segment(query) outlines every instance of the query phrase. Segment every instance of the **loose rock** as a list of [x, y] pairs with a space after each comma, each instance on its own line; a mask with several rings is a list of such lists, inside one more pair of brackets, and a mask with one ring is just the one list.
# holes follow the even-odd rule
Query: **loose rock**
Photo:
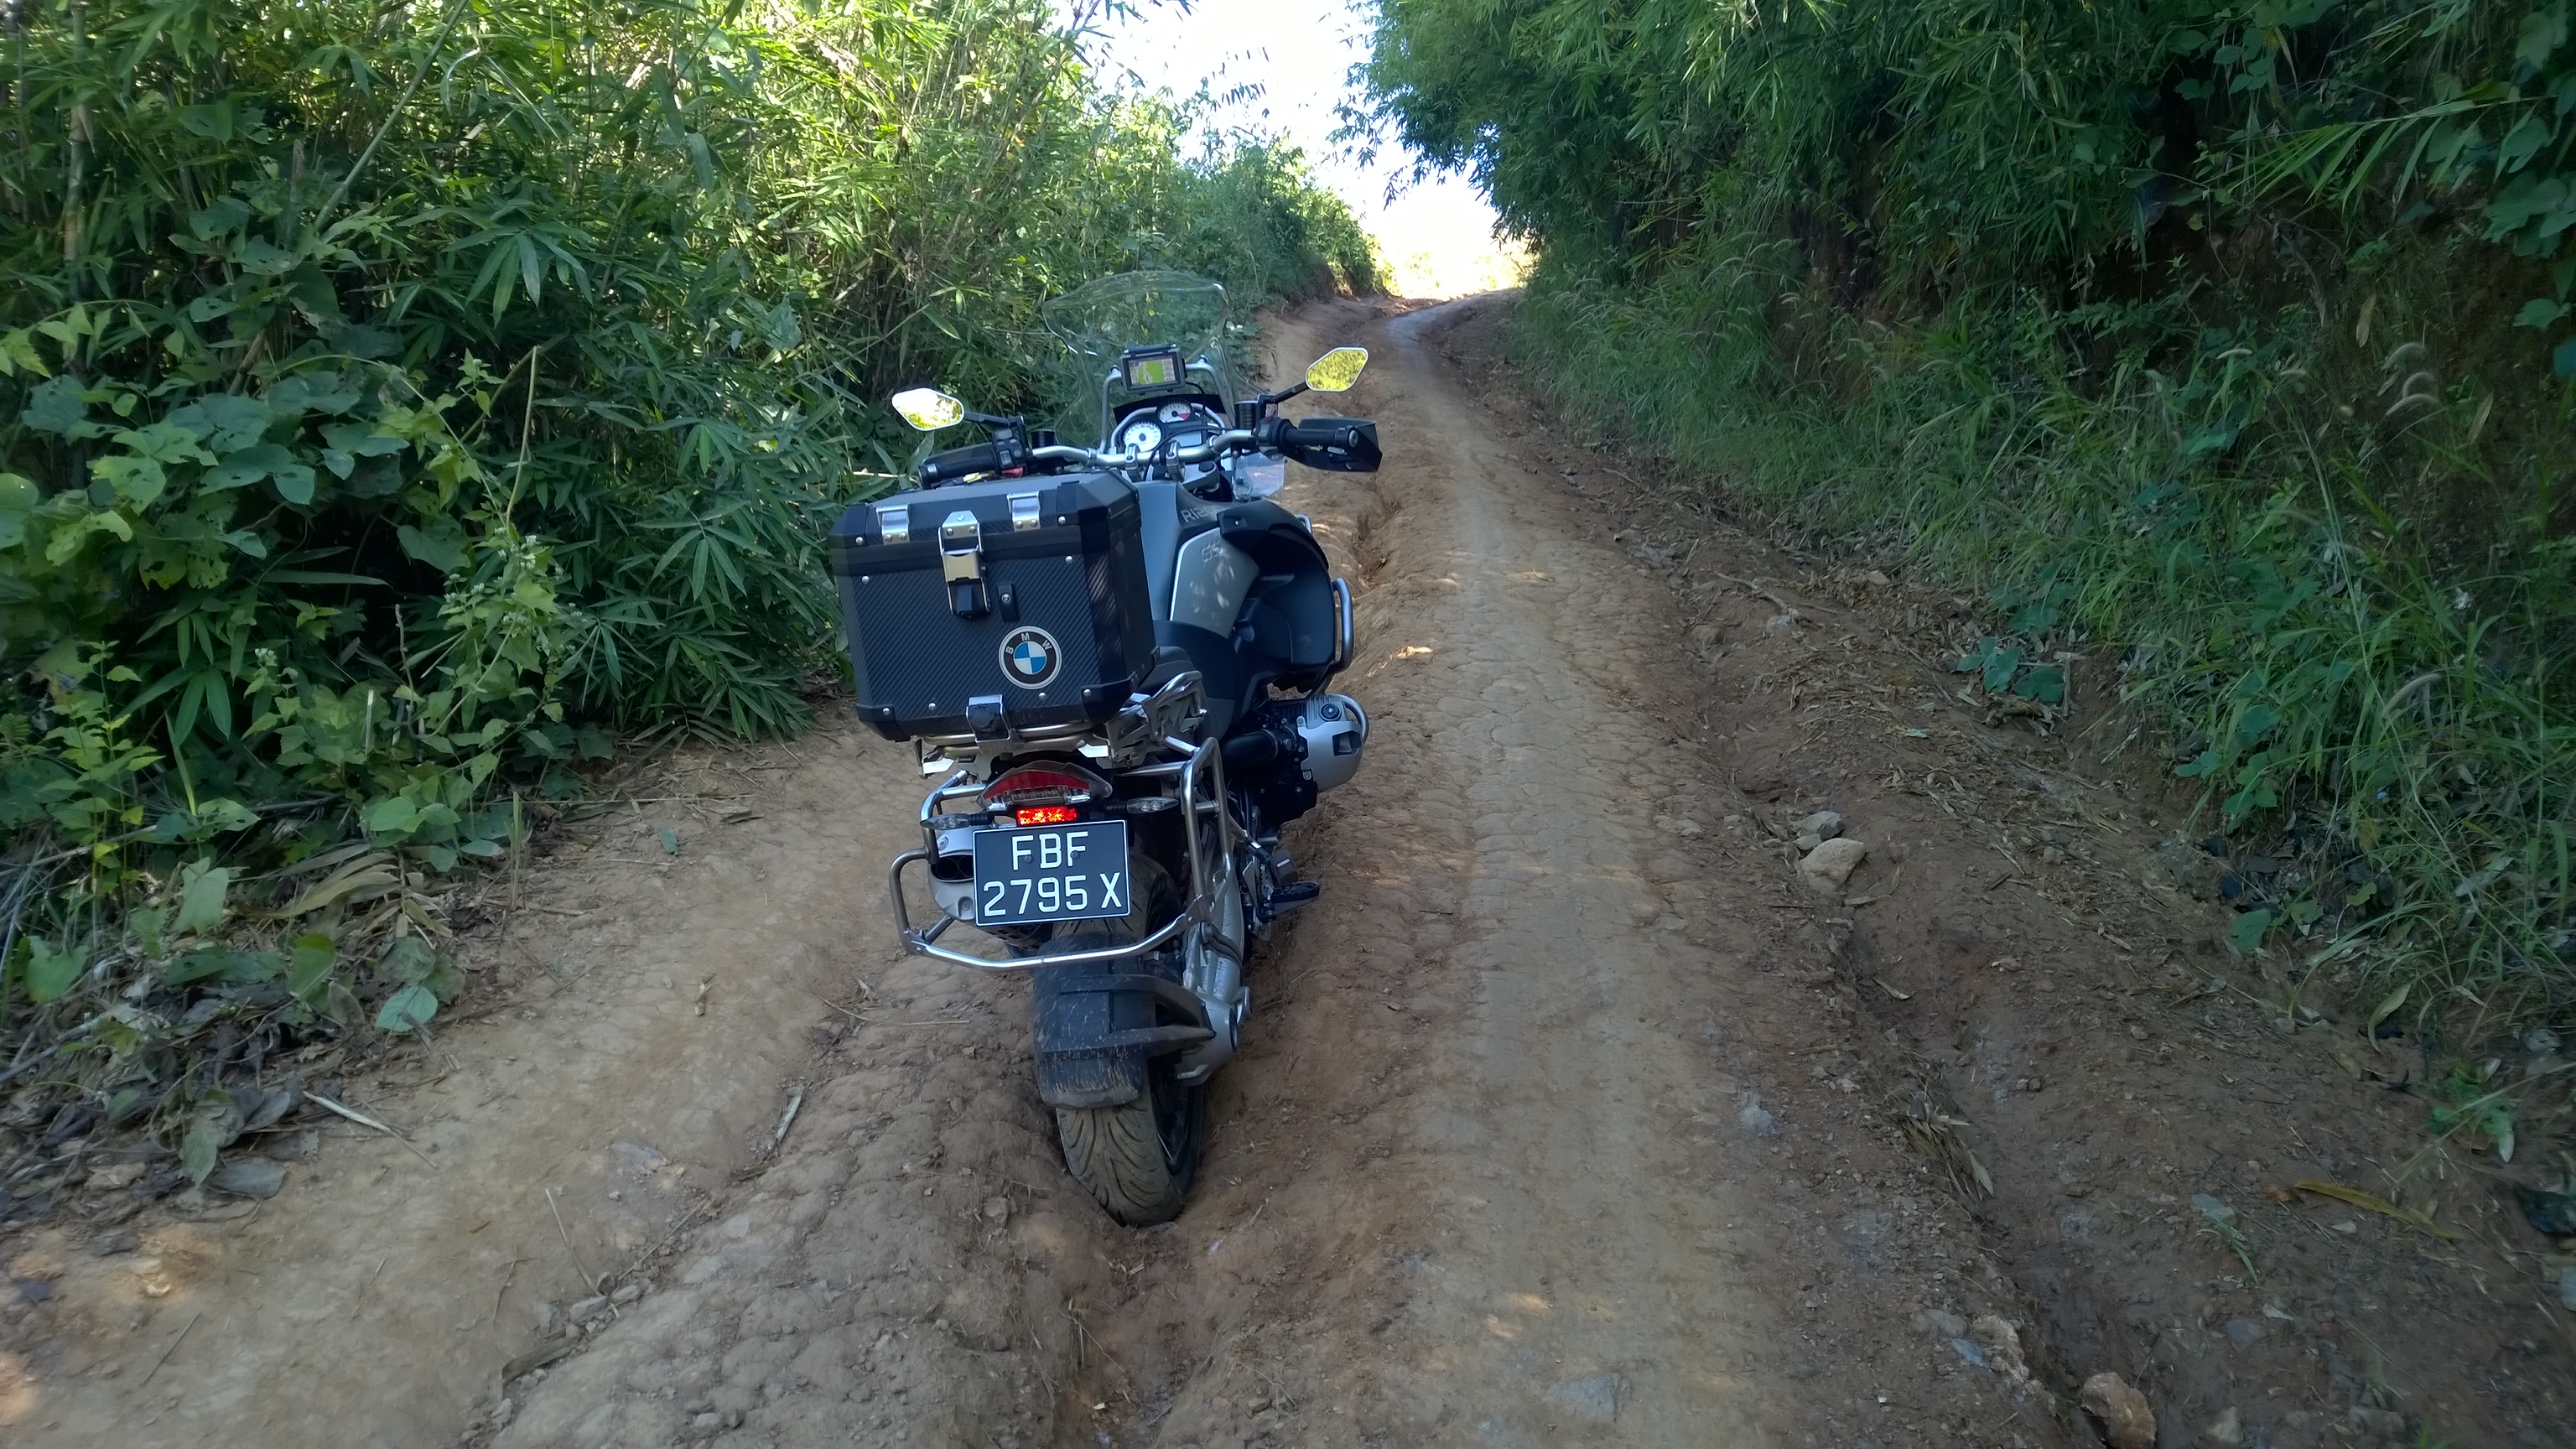
[[1998, 1316], [1982, 1314], [1969, 1324], [1969, 1338], [1985, 1352], [1987, 1365], [2013, 1383], [2026, 1383], [2031, 1377], [2019, 1340], [2016, 1326]]
[[604, 1295], [596, 1295], [576, 1302], [570, 1307], [569, 1316], [574, 1322], [581, 1322], [606, 1313], [610, 1306], [610, 1299]]
[[1840, 834], [1844, 819], [1838, 812], [1830, 810], [1820, 810], [1791, 823], [1791, 830], [1800, 836], [1815, 836], [1819, 841], [1833, 838]]
[[1860, 841], [1840, 837], [1824, 841], [1802, 858], [1798, 866], [1799, 873], [1813, 886], [1827, 892], [1838, 892], [1867, 854], [1867, 847]]
[[2080, 1391], [2081, 1406], [2099, 1423], [2105, 1439], [2112, 1449], [2156, 1449], [2155, 1419], [2143, 1395], [2115, 1373], [2102, 1372], [2086, 1380]]
[[1622, 1380], [1618, 1374], [1596, 1374], [1561, 1381], [1549, 1389], [1546, 1396], [1549, 1402], [1570, 1417], [1585, 1422], [1605, 1425], [1614, 1422], [1618, 1414]]
[[1748, 1098], [1739, 1112], [1739, 1125], [1756, 1135], [1767, 1136], [1777, 1136], [1778, 1128], [1774, 1115], [1762, 1106], [1757, 1099]]
[[610, 1296], [610, 1301], [615, 1304], [622, 1305], [634, 1302], [643, 1295], [644, 1290], [641, 1285], [630, 1283], [619, 1287]]
[[140, 1161], [108, 1164], [89, 1170], [85, 1184], [89, 1189], [100, 1191], [115, 1191], [130, 1187], [144, 1175], [147, 1165]]
[[981, 1206], [981, 1212], [984, 1219], [996, 1225], [1004, 1224], [1010, 1215], [1011, 1205], [1006, 1197], [994, 1196], [986, 1198]]
[[2243, 1444], [2244, 1440], [2240, 1411], [2232, 1406], [2225, 1410], [2204, 1429], [2202, 1436], [2205, 1443], [2224, 1449], [2232, 1449]]
[[221, 1191], [244, 1197], [263, 1199], [275, 1197], [282, 1188], [287, 1172], [285, 1164], [269, 1160], [252, 1159], [228, 1162], [217, 1168], [207, 1179], [207, 1185]]

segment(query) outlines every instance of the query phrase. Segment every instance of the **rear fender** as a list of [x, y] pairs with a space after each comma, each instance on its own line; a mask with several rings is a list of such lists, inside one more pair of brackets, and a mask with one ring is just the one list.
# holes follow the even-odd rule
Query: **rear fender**
[[1183, 1050], [1213, 1037], [1197, 998], [1179, 983], [1140, 970], [1141, 962], [1079, 963], [1034, 972], [1033, 1008], [1038, 1085], [1041, 1098], [1051, 1107], [1096, 1108], [1126, 1104], [1146, 1091], [1146, 1063], [1156, 1055]]

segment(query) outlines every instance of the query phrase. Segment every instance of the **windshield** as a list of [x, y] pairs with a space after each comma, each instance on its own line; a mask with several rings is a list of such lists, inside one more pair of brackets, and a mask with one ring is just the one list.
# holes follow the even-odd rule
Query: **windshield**
[[[1048, 408], [1063, 433], [1106, 441], [1110, 420], [1138, 399], [1204, 392], [1229, 402], [1235, 395], [1222, 351], [1227, 331], [1226, 296], [1220, 283], [1176, 271], [1139, 271], [1099, 279], [1042, 305], [1041, 318], [1066, 349], [1047, 377]], [[1121, 370], [1120, 360], [1134, 349], [1177, 348], [1182, 373], [1166, 385], [1131, 385], [1129, 371], [1144, 379], [1164, 375], [1149, 368]]]

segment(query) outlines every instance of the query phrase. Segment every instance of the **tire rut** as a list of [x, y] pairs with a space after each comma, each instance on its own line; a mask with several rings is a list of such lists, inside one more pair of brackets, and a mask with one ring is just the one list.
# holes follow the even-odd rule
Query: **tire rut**
[[1430, 355], [1457, 306], [1377, 319], [1350, 305], [1305, 312], [1277, 343], [1284, 355], [1362, 336], [1378, 356], [1349, 410], [1380, 419], [1389, 465], [1377, 478], [1296, 484], [1318, 520], [1375, 506], [1361, 659], [1348, 686], [1374, 718], [1369, 768], [1291, 837], [1326, 894], [1254, 963], [1251, 1046], [1223, 1078], [1202, 1198], [1178, 1225], [1140, 1237], [1090, 1327], [1105, 1350], [1081, 1379], [1094, 1442], [1195, 1446], [1468, 1442], [1661, 1444], [1853, 1442], [1822, 1424], [1903, 1403], [1879, 1432], [1917, 1442], [1975, 1414], [2042, 1444], [2058, 1438], [2044, 1402], [1946, 1372], [1888, 1306], [1934, 1301], [1929, 1264], [1964, 1220], [1841, 1093], [1784, 1080], [1781, 1057], [1842, 1051], [1854, 1003], [1775, 858], [1659, 828], [1724, 787], [1670, 716], [1671, 601], [1529, 468]]

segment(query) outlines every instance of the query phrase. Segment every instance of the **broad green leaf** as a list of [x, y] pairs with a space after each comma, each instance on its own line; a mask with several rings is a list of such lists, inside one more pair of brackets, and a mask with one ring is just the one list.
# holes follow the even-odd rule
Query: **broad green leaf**
[[435, 952], [417, 937], [405, 936], [393, 942], [376, 964], [379, 971], [407, 984], [421, 984], [427, 980], [438, 964]]
[[24, 976], [31, 1001], [41, 1005], [59, 999], [77, 982], [89, 964], [87, 953], [70, 944], [59, 950], [43, 938], [29, 936]]
[[401, 836], [409, 833], [421, 820], [419, 805], [405, 797], [395, 796], [380, 800], [369, 806], [364, 814], [364, 823], [371, 834]]
[[233, 874], [231, 868], [206, 866], [202, 862], [183, 873], [182, 899], [171, 928], [177, 934], [208, 930], [220, 924], [225, 915], [225, 896]]
[[102, 429], [85, 421], [87, 407], [79, 379], [66, 376], [53, 378], [29, 390], [20, 418], [31, 429], [68, 437], [96, 436]]
[[2266, 908], [2246, 912], [2238, 916], [2231, 930], [2230, 944], [2238, 953], [2249, 953], [2257, 949], [2274, 922], [2275, 914]]
[[227, 947], [218, 945], [187, 952], [173, 959], [164, 970], [164, 984], [175, 986], [223, 975], [236, 965], [236, 953]]
[[168, 481], [161, 465], [152, 459], [128, 453], [118, 453], [93, 460], [90, 466], [93, 475], [111, 486], [120, 501], [136, 508], [147, 508], [160, 497]]
[[293, 269], [298, 260], [296, 254], [258, 238], [242, 238], [233, 249], [234, 259], [247, 271], [260, 276], [280, 276]]
[[375, 1017], [375, 1025], [380, 1029], [397, 1034], [409, 1032], [427, 1024], [435, 1015], [438, 1009], [437, 997], [425, 985], [414, 984], [403, 987], [388, 997]]
[[210, 393], [172, 410], [166, 422], [187, 429], [218, 454], [230, 455], [258, 444], [273, 415], [260, 399], [225, 393]]
[[318, 932], [296, 938], [291, 951], [287, 981], [288, 990], [300, 999], [311, 1001], [327, 982], [337, 959], [336, 944], [330, 936]]
[[2022, 656], [2018, 649], [1999, 647], [1991, 651], [1985, 663], [1981, 683], [1989, 694], [1999, 694], [2005, 691], [2020, 665]]
[[180, 1149], [181, 1163], [191, 1182], [200, 1186], [216, 1167], [221, 1147], [221, 1128], [213, 1119], [201, 1116], [191, 1122], [183, 1137]]
[[2012, 692], [2043, 704], [2057, 704], [2065, 698], [2066, 676], [2063, 666], [2049, 665], [2031, 668], [2014, 686]]
[[206, 474], [200, 486], [209, 490], [224, 490], [246, 486], [301, 466], [285, 446], [274, 443], [254, 443], [227, 453], [219, 465]]
[[189, 227], [198, 239], [211, 239], [243, 226], [250, 220], [251, 212], [247, 204], [237, 197], [226, 196], [190, 216]]
[[2528, 301], [2520, 308], [2514, 319], [2514, 326], [2546, 330], [2570, 312], [2569, 304], [2546, 298], [2536, 298]]
[[322, 431], [326, 442], [332, 447], [357, 456], [383, 456], [401, 452], [410, 445], [407, 439], [375, 430], [374, 425], [350, 423], [327, 426]]
[[212, 464], [217, 460], [199, 445], [196, 434], [188, 428], [167, 421], [135, 429], [118, 430], [113, 436], [115, 442], [136, 454], [162, 464], [197, 463]]
[[2536, 7], [2521, 21], [2513, 58], [2521, 65], [2534, 69], [2542, 67], [2569, 35], [2569, 21], [2564, 4]]
[[0, 549], [12, 548], [23, 541], [26, 520], [42, 502], [42, 496], [33, 481], [14, 473], [0, 472]]

